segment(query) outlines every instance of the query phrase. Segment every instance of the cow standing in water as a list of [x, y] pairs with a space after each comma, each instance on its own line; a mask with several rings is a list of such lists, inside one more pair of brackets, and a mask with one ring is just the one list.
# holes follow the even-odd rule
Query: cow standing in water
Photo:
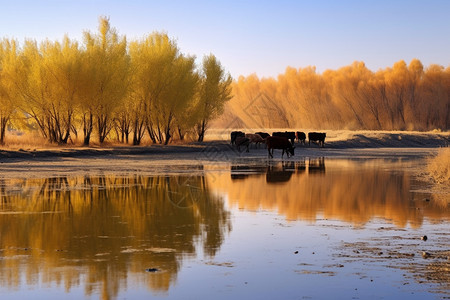
[[273, 158], [273, 150], [276, 149], [282, 149], [282, 158], [283, 158], [285, 151], [288, 157], [295, 155], [294, 154], [294, 150], [295, 148], [291, 143], [288, 138], [272, 136], [273, 137], [267, 137], [266, 140], [269, 158]]
[[241, 131], [232, 131], [230, 135], [231, 140], [231, 144], [234, 145], [236, 141], [237, 138], [240, 137], [245, 137], [245, 133]]
[[326, 135], [326, 133], [310, 132], [309, 134], [308, 132], [309, 146], [312, 140], [313, 142], [318, 141], [318, 145], [324, 147], [324, 143]]
[[298, 143], [302, 143], [301, 144], [305, 145], [306, 141], [306, 134], [303, 132], [296, 131], [296, 136]]
[[255, 149], [261, 143], [265, 143], [265, 140], [258, 134], [245, 134], [245, 137], [249, 139], [250, 141], [250, 143], [254, 143], [255, 145]]
[[235, 143], [239, 152], [241, 152], [240, 148], [241, 146], [245, 146], [246, 148], [246, 152], [250, 152], [249, 151], [250, 140], [248, 138], [244, 137], [237, 137]]
[[274, 137], [284, 137], [288, 139], [291, 143], [293, 146], [296, 137], [296, 133], [294, 132], [290, 132], [287, 131], [283, 132], [273, 132], [272, 135]]
[[256, 132], [255, 134], [261, 135], [260, 136], [264, 139], [266, 139], [269, 135], [270, 137], [270, 134], [265, 132]]

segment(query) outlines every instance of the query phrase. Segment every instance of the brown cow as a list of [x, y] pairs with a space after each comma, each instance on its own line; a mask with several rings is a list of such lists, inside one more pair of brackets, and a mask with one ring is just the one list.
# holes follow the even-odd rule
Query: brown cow
[[273, 131], [272, 136], [283, 137], [288, 138], [292, 145], [294, 145], [295, 137], [296, 139], [296, 133], [294, 132], [290, 132], [286, 131], [284, 132], [274, 132]]
[[247, 133], [249, 134], [245, 134], [245, 137], [249, 139], [250, 141], [250, 143], [254, 143], [256, 148], [260, 143], [265, 143], [265, 140], [258, 134], [253, 134]]
[[276, 149], [282, 149], [282, 158], [283, 158], [285, 151], [288, 157], [295, 155], [294, 154], [294, 150], [295, 148], [291, 143], [288, 138], [272, 136], [273, 137], [268, 137], [267, 136], [266, 141], [269, 157], [273, 158], [273, 150]]

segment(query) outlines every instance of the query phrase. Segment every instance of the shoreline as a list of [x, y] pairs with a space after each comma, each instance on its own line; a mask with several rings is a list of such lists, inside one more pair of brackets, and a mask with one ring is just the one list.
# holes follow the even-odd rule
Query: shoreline
[[[12, 150], [7, 148], [0, 149], [0, 162], [4, 163], [16, 161], [31, 161], [71, 158], [87, 158], [91, 157], [104, 158], [115, 156], [164, 156], [168, 159], [190, 154], [201, 154], [207, 159], [211, 157], [225, 156], [231, 158], [246, 157], [254, 155], [260, 156], [264, 147], [251, 145], [249, 154], [242, 148], [240, 152], [226, 140], [212, 140], [204, 142], [194, 142], [183, 144], [161, 145], [157, 144], [140, 146], [133, 146], [123, 145], [99, 147], [65, 146], [50, 148], [41, 148]], [[358, 152], [372, 150], [380, 152], [384, 149], [389, 152], [394, 149], [434, 149], [450, 146], [450, 133], [442, 134], [423, 134], [393, 133], [388, 135], [366, 134], [356, 133], [346, 138], [330, 138], [330, 141], [325, 140], [325, 147], [319, 147], [315, 143], [303, 145], [295, 142], [296, 153], [303, 153], [312, 156], [319, 155], [332, 156], [340, 152]]]

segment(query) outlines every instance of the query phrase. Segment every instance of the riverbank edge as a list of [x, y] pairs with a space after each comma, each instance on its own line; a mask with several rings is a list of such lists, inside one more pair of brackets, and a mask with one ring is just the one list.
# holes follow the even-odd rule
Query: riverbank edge
[[[171, 156], [181, 154], [216, 152], [231, 153], [241, 153], [227, 141], [223, 140], [214, 140], [216, 141], [199, 142], [195, 142], [178, 145], [158, 145], [158, 144], [142, 146], [116, 146], [94, 147], [80, 147], [76, 146], [66, 147], [58, 147], [42, 149], [10, 149], [6, 148], [0, 149], [0, 161], [6, 161], [18, 159], [23, 160], [33, 160], [59, 158], [105, 157], [115, 155], [164, 155]], [[375, 134], [361, 134], [357, 133], [346, 139], [341, 139], [326, 141], [324, 148], [319, 148], [317, 144], [312, 143], [310, 146], [308, 142], [304, 145], [295, 142], [296, 148], [312, 151], [319, 149], [332, 149], [336, 150], [355, 149], [403, 148], [433, 148], [448, 147], [450, 143], [450, 133], [434, 134], [427, 134], [397, 133], [379, 135]], [[255, 147], [251, 146], [250, 152], [254, 151]]]

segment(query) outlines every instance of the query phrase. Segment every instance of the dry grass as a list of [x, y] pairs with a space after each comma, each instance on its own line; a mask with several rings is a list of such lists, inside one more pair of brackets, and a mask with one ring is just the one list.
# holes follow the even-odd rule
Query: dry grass
[[54, 147], [54, 145], [50, 144], [47, 140], [43, 139], [38, 132], [26, 132], [24, 133], [7, 133], [5, 139], [5, 144], [0, 148], [10, 150], [20, 150], [18, 149], [29, 150], [39, 148], [45, 148]]
[[450, 184], [450, 148], [441, 148], [438, 153], [435, 157], [429, 159], [427, 167], [427, 171], [428, 171], [432, 178], [436, 183], [445, 184]]
[[[47, 139], [43, 138], [39, 132], [35, 131], [36, 132], [7, 132], [5, 139], [5, 145], [0, 145], [0, 149], [13, 151], [22, 150], [48, 149], [61, 148], [73, 148], [84, 147], [82, 136], [75, 137], [71, 137], [67, 144], [61, 145], [54, 143], [50, 143]], [[104, 148], [113, 147], [126, 147], [132, 145], [132, 137], [130, 134], [130, 139], [128, 144], [121, 143], [114, 139], [108, 139], [102, 144], [99, 143], [96, 135], [92, 135], [89, 147], [94, 148], [100, 147]], [[196, 141], [196, 136], [187, 136], [183, 142], [178, 139], [172, 140], [170, 144], [173, 145], [184, 145], [194, 141]], [[148, 146], [153, 144], [151, 140], [147, 135], [141, 140], [141, 146]]]

